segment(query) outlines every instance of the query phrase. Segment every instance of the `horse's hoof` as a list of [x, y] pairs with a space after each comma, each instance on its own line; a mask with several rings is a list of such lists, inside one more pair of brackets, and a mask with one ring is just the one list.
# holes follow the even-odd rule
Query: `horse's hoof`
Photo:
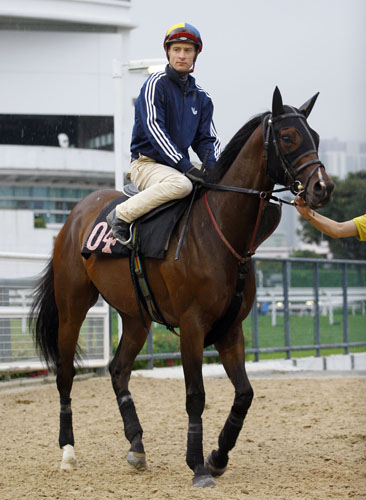
[[206, 474], [208, 475], [204, 475], [194, 476], [193, 481], [193, 486], [202, 488], [211, 487], [215, 486], [216, 484], [213, 478], [210, 474]]
[[208, 487], [212, 487], [216, 484], [213, 478], [209, 472], [204, 468], [203, 464], [198, 464], [194, 469], [193, 486], [203, 488]]
[[127, 463], [135, 468], [135, 469], [140, 470], [146, 470], [147, 466], [146, 458], [145, 453], [141, 453], [132, 451], [129, 451], [127, 457]]
[[73, 446], [71, 445], [66, 445], [62, 447], [63, 451], [63, 455], [61, 464], [60, 469], [64, 471], [66, 471], [73, 470], [77, 468], [77, 462]]
[[206, 459], [204, 465], [206, 470], [214, 477], [220, 476], [226, 471], [227, 467], [227, 466], [221, 467], [223, 468], [217, 467], [216, 467], [213, 461], [212, 455], [212, 451]]

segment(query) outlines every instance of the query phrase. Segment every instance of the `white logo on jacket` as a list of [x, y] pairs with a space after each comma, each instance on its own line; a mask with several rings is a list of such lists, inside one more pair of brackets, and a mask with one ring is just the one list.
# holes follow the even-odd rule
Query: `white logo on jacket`
[[191, 107], [191, 112], [192, 110], [193, 115], [197, 115], [198, 111], [194, 108], [196, 107]]

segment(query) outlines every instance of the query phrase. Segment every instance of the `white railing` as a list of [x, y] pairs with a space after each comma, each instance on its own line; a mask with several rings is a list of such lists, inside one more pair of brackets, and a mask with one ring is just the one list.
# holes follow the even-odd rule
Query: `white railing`
[[[28, 317], [33, 299], [32, 294], [37, 278], [0, 279], [0, 372], [15, 372], [41, 370], [46, 368], [45, 363], [40, 360], [34, 347], [33, 340], [28, 325]], [[96, 305], [90, 309], [82, 326], [79, 339], [79, 344], [82, 350], [82, 355], [81, 367], [94, 368], [107, 367], [110, 357], [109, 318], [110, 310], [108, 304], [100, 297]], [[21, 260], [32, 261], [32, 256], [21, 255]], [[33, 262], [36, 264], [41, 256], [34, 256]]]
[[[271, 312], [272, 327], [277, 325], [277, 316], [283, 313], [284, 301], [283, 287], [259, 287], [257, 290], [257, 300], [261, 308], [267, 308], [266, 312]], [[315, 301], [314, 288], [294, 288], [290, 287], [288, 290], [289, 309], [291, 313], [296, 313], [301, 316], [305, 314], [314, 314]], [[334, 309], [342, 307], [343, 303], [343, 289], [340, 287], [321, 287], [318, 289], [320, 314], [324, 316], [328, 316], [330, 325], [334, 324]], [[366, 289], [362, 287], [347, 287], [348, 306], [351, 308], [352, 314], [355, 314], [356, 309], [360, 309], [362, 314], [365, 315], [366, 307]]]

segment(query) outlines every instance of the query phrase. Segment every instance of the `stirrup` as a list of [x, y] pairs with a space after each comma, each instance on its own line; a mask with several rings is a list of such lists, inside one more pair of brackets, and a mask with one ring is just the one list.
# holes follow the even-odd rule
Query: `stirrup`
[[131, 249], [132, 250], [134, 242], [133, 241], [133, 230], [135, 223], [136, 222], [132, 222], [129, 227], [130, 237], [126, 240], [121, 240], [118, 238], [115, 239], [122, 245]]
[[116, 240], [120, 243], [125, 246], [130, 246], [128, 247], [132, 248], [132, 244], [133, 232], [133, 228], [134, 222], [130, 224], [129, 229], [129, 238], [126, 240], [122, 240], [117, 237], [116, 236]]

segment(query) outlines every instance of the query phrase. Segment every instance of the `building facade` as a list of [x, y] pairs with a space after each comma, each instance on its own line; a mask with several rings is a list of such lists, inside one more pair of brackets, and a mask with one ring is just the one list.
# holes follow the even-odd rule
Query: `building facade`
[[[98, 189], [113, 188], [115, 184], [114, 145], [115, 83], [113, 79], [113, 60], [124, 62], [128, 56], [129, 35], [134, 26], [130, 20], [131, 1], [123, 0], [13, 0], [0, 2], [0, 55], [1, 79], [0, 108], [0, 216], [8, 236], [0, 244], [0, 252], [14, 251], [14, 246], [24, 252], [23, 240], [13, 243], [19, 237], [16, 227], [30, 221], [29, 217], [20, 217], [17, 211], [31, 211], [32, 227], [23, 228], [23, 234], [27, 234], [27, 251], [33, 252], [28, 242], [32, 241], [38, 252], [50, 253], [54, 238], [72, 207], [90, 192]], [[133, 124], [131, 99], [126, 91], [125, 123]], [[128, 163], [128, 145], [125, 145], [123, 161]], [[40, 228], [47, 228], [39, 239]], [[124, 130], [127, 139], [131, 131]], [[42, 240], [42, 249], [38, 244]]]

